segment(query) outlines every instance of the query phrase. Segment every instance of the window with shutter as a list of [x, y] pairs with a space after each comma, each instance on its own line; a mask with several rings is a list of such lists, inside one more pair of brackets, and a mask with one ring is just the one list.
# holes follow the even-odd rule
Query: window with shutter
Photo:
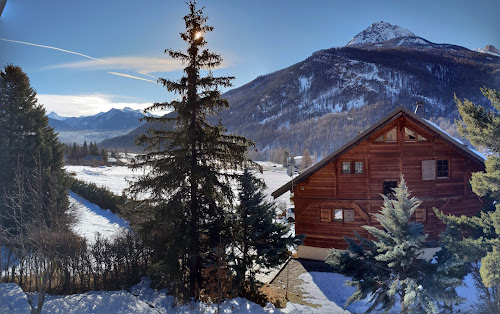
[[416, 223], [417, 222], [424, 223], [426, 220], [426, 208], [417, 208], [415, 212]]
[[354, 217], [355, 213], [354, 210], [350, 209], [348, 210], [344, 210], [344, 222], [348, 223], [349, 222], [354, 222]]
[[320, 211], [320, 222], [331, 222], [331, 209], [327, 208], [321, 208]]

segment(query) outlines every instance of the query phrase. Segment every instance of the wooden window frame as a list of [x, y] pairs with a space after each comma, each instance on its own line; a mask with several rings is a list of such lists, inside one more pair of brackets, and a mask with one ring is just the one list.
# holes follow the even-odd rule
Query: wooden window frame
[[[450, 160], [448, 159], [437, 159], [436, 162], [436, 178], [439, 179], [449, 179], [450, 177]], [[446, 171], [447, 176], [441, 176], [439, 175], [440, 171], [443, 172], [445, 171], [443, 170], [438, 169], [440, 168], [439, 162], [443, 162], [444, 160], [446, 163], [447, 170]], [[440, 166], [443, 167], [443, 165]]]
[[[331, 221], [336, 222], [344, 222], [344, 209], [340, 208], [337, 208], [333, 209], [333, 220]], [[336, 215], [337, 211], [340, 211], [342, 215], [342, 218], [338, 219], [337, 220]]]
[[328, 223], [332, 222], [332, 212], [331, 208], [320, 208], [320, 212], [319, 219], [321, 223]]
[[418, 207], [415, 211], [415, 221], [419, 223], [425, 223], [427, 219], [427, 208], [423, 207]]
[[[365, 170], [364, 163], [364, 161], [362, 160], [343, 160], [345, 161], [341, 161], [340, 165], [341, 165], [340, 173], [343, 175], [363, 175]], [[361, 163], [362, 167], [361, 165], [362, 172], [358, 173], [356, 171], [356, 163]], [[349, 168], [350, 172], [344, 172], [344, 164], [349, 164]]]
[[[341, 173], [344, 174], [352, 174], [352, 162], [350, 161], [342, 161], [341, 164]], [[345, 172], [344, 169], [344, 164], [349, 165], [349, 172]]]
[[[403, 128], [403, 138], [405, 143], [411, 143], [428, 142], [429, 140], [420, 133], [409, 127], [405, 126]], [[406, 138], [407, 130], [408, 130], [414, 133], [415, 137], [415, 139], [408, 139]]]
[[[346, 223], [351, 223], [355, 222], [355, 215], [356, 217], [355, 211], [354, 209], [348, 208], [343, 210], [343, 222]], [[353, 216], [350, 218], [345, 218], [348, 216]], [[346, 215], [347, 214], [349, 215]]]
[[[354, 174], [364, 174], [364, 162], [362, 161], [353, 161], [354, 167]], [[357, 172], [357, 168], [356, 166], [357, 164], [361, 164], [361, 172]]]
[[[397, 180], [388, 180], [383, 182], [382, 190], [382, 194], [388, 197], [392, 195], [394, 193], [393, 188], [396, 188], [397, 186]], [[387, 187], [385, 186], [390, 184], [388, 183], [392, 183], [391, 186], [387, 186]]]
[[[374, 143], [388, 143], [393, 144], [398, 143], [398, 127], [396, 126], [392, 128], [384, 132], [384, 133], [373, 140]], [[387, 134], [395, 129], [396, 133], [395, 136], [395, 140], [388, 141], [387, 138]], [[381, 141], [377, 140], [380, 139], [382, 136], [382, 140]]]

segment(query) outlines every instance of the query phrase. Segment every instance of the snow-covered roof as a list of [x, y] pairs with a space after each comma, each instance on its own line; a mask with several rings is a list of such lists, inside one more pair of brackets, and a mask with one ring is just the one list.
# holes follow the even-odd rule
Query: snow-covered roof
[[462, 145], [466, 148], [471, 152], [483, 159], [485, 161], [487, 158], [488, 157], [484, 154], [470, 147], [469, 147], [459, 139], [455, 137], [452, 136], [437, 125], [431, 121], [426, 119], [422, 119], [431, 125], [442, 133], [446, 135], [454, 140], [458, 143]]

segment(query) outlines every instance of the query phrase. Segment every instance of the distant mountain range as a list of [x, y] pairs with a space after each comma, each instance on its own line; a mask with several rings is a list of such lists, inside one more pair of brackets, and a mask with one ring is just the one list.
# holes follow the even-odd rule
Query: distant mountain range
[[[248, 84], [227, 92], [222, 96], [229, 100], [230, 108], [213, 118], [214, 123], [220, 119], [228, 130], [245, 136], [255, 141], [260, 151], [268, 153], [275, 148], [284, 147], [299, 155], [306, 149], [319, 154], [333, 151], [399, 105], [414, 109], [416, 102], [424, 102], [423, 117], [437, 119], [448, 124], [458, 116], [454, 100], [454, 95], [488, 106], [480, 91], [483, 86], [500, 90], [500, 57], [494, 55], [499, 51], [491, 45], [478, 52], [457, 45], [433, 43], [401, 27], [384, 22], [373, 24], [352, 38], [345, 46], [317, 51], [305, 60], [289, 67], [257, 78]], [[150, 127], [146, 125], [116, 139], [110, 139], [103, 142], [107, 145], [133, 145], [133, 137], [144, 132]]]
[[139, 120], [146, 115], [140, 110], [136, 110], [129, 108], [113, 109], [106, 112], [102, 112], [92, 116], [72, 117], [62, 117], [53, 112], [48, 114], [49, 120], [49, 125], [53, 127], [59, 134], [59, 139], [63, 142], [71, 142], [75, 141], [78, 143], [83, 142], [83, 140], [99, 142], [107, 138], [125, 134], [145, 124]]

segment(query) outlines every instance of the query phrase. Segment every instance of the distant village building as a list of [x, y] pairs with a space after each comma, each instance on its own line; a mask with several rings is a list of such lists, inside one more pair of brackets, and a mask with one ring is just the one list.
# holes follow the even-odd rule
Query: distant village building
[[472, 216], [477, 213], [485, 206], [480, 198], [473, 193], [469, 184], [471, 173], [484, 170], [484, 156], [466, 146], [458, 140], [451, 137], [435, 125], [403, 107], [399, 107], [387, 116], [334, 152], [296, 177], [286, 184], [271, 194], [276, 198], [288, 191], [293, 190], [293, 199], [295, 206], [295, 233], [306, 235], [304, 245], [298, 247], [298, 257], [325, 260], [329, 248], [345, 249], [347, 247], [344, 236], [354, 237], [353, 230], [365, 237], [371, 236], [361, 227], [365, 225], [380, 226], [371, 214], [379, 212], [383, 203], [382, 194], [389, 195], [397, 184], [402, 173], [413, 196], [417, 197], [423, 202], [415, 213], [413, 219], [422, 223], [429, 240], [438, 240], [440, 233], [447, 227], [435, 216], [434, 207], [448, 214]]

